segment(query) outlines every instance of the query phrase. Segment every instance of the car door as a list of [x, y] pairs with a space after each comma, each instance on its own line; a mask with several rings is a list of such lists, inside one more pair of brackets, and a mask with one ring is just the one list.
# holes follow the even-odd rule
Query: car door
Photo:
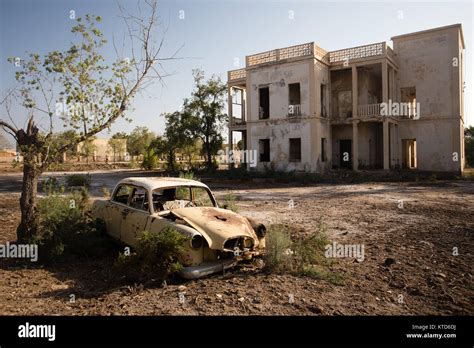
[[130, 185], [122, 184], [117, 187], [113, 194], [106, 211], [107, 216], [106, 219], [106, 228], [109, 235], [118, 240], [121, 240], [121, 224], [123, 219], [123, 215], [128, 211], [128, 203], [130, 195], [134, 188]]
[[138, 240], [143, 232], [146, 228], [147, 222], [150, 215], [149, 198], [148, 193], [146, 189], [138, 186], [134, 186], [129, 199], [127, 208], [124, 210], [120, 227], [121, 235], [121, 240], [125, 243], [134, 247], [137, 245]]

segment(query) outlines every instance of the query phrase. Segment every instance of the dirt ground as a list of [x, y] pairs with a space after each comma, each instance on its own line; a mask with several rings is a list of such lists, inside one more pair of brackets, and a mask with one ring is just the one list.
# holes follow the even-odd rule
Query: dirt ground
[[[445, 181], [441, 182], [385, 183], [369, 183], [353, 185], [319, 185], [308, 187], [285, 185], [263, 188], [261, 183], [242, 184], [219, 182], [208, 183], [219, 198], [230, 192], [234, 194], [241, 214], [258, 218], [268, 223], [285, 223], [295, 227], [296, 231], [309, 231], [323, 221], [331, 242], [364, 245], [365, 257], [361, 263], [349, 258], [336, 259], [331, 269], [342, 276], [343, 284], [335, 285], [329, 281], [286, 275], [267, 274], [255, 265], [247, 265], [197, 281], [172, 280], [167, 284], [139, 284], [119, 285], [112, 270], [116, 251], [98, 258], [45, 266], [29, 267], [14, 265], [0, 260], [0, 315], [370, 315], [449, 315], [453, 314], [474, 315], [473, 267], [474, 263], [474, 183], [467, 181]], [[15, 230], [19, 220], [18, 193], [9, 193], [2, 189], [0, 195], [0, 244], [16, 239]], [[180, 303], [180, 293], [184, 294], [184, 303]], [[294, 208], [290, 209], [289, 200], [293, 200]]]

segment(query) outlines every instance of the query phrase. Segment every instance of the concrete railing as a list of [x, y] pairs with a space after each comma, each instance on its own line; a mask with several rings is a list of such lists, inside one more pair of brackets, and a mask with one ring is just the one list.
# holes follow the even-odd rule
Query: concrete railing
[[243, 69], [240, 69], [228, 71], [228, 81], [233, 81], [246, 78], [246, 72], [245, 68], [241, 68]]
[[288, 117], [294, 117], [301, 116], [301, 105], [299, 104], [295, 104], [293, 105], [289, 105], [288, 112]]
[[358, 114], [357, 116], [361, 117], [365, 117], [378, 116], [382, 113], [380, 113], [381, 107], [381, 103], [377, 103], [377, 104], [358, 105], [358, 111], [357, 109]]

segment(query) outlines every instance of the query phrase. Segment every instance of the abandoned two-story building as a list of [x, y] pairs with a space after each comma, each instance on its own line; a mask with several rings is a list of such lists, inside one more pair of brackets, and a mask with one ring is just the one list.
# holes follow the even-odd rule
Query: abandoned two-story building
[[268, 168], [285, 171], [321, 172], [332, 168], [371, 169], [386, 169], [405, 168], [432, 171], [462, 172], [464, 167], [464, 114], [463, 105], [464, 75], [463, 68], [464, 42], [461, 24], [448, 26], [392, 37], [393, 49], [385, 42], [327, 52], [312, 42], [246, 56], [246, 68], [228, 71], [229, 145], [237, 137], [236, 132], [240, 132], [244, 149], [257, 151], [257, 170]]

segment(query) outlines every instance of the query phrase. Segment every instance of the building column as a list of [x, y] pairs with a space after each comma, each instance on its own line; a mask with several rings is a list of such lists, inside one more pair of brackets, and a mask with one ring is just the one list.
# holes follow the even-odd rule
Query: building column
[[[233, 151], [233, 132], [229, 126], [228, 144], [228, 149], [230, 151], [228, 152]], [[229, 162], [228, 164], [228, 168], [230, 169], [234, 168], [234, 164]], [[227, 152], [226, 150], [226, 154], [227, 156]]]
[[232, 109], [232, 87], [230, 86], [229, 85], [227, 89], [228, 95], [228, 111], [229, 121], [229, 125], [232, 125], [233, 110]]
[[389, 91], [390, 89], [389, 97], [392, 101], [393, 103], [396, 99], [395, 94], [395, 72], [393, 67], [391, 65], [389, 72]]
[[382, 64], [382, 102], [387, 103], [388, 103], [388, 97], [389, 99], [388, 92], [388, 65], [386, 61], [383, 61]]
[[352, 117], [355, 118], [357, 117], [358, 101], [358, 77], [357, 68], [354, 64], [352, 67]]
[[245, 122], [246, 122], [247, 119], [245, 118], [247, 117], [246, 110], [246, 90], [244, 89], [242, 89], [242, 107], [241, 105], [242, 121]]
[[[231, 151], [233, 150], [233, 139], [231, 127], [233, 123], [232, 96], [232, 86], [228, 86], [227, 90], [228, 94], [228, 118], [229, 116], [228, 129], [229, 133], [228, 134], [228, 150]], [[231, 169], [234, 167], [232, 163], [228, 163], [228, 168]]]
[[358, 122], [360, 121], [353, 121], [353, 128], [352, 155], [352, 162], [353, 170], [356, 171], [358, 170], [358, 152], [359, 148], [358, 143]]
[[390, 147], [389, 144], [389, 125], [390, 125], [389, 121], [386, 117], [383, 121], [383, 168], [384, 170], [388, 170], [390, 169], [389, 152]]

